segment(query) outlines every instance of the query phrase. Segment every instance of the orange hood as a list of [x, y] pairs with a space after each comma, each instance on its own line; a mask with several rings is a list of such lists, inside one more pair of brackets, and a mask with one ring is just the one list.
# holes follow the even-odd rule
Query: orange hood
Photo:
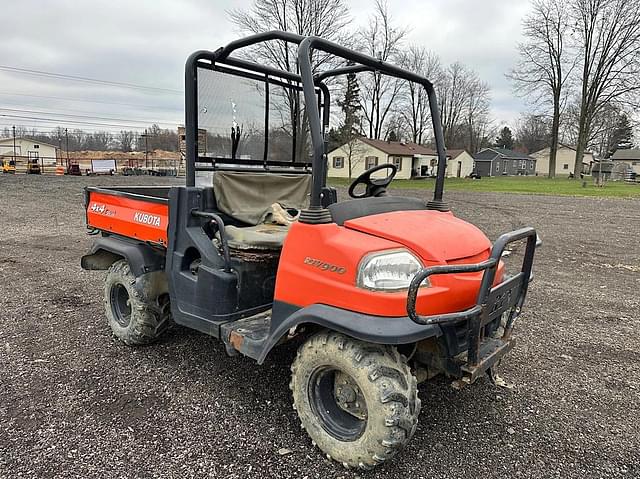
[[473, 257], [482, 253], [491, 248], [491, 242], [477, 227], [453, 216], [453, 214], [429, 210], [420, 211], [400, 211], [369, 216], [345, 221], [344, 226], [350, 229], [372, 235], [402, 244], [425, 260], [430, 262], [443, 263]]

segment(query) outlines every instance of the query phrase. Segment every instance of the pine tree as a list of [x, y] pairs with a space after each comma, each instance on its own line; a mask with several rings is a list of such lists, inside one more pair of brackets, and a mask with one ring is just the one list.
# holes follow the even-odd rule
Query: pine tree
[[343, 120], [339, 130], [340, 134], [344, 141], [349, 141], [349, 139], [355, 135], [361, 135], [362, 128], [360, 94], [359, 85], [355, 73], [347, 74], [347, 83], [343, 99], [337, 102], [341, 109], [343, 114]]
[[620, 113], [616, 126], [613, 132], [612, 145], [614, 151], [617, 149], [628, 149], [633, 147], [633, 130], [628, 117], [625, 113]]
[[347, 83], [343, 99], [337, 102], [342, 110], [343, 115], [343, 119], [337, 132], [337, 137], [347, 153], [347, 162], [349, 179], [351, 178], [356, 163], [363, 161], [359, 156], [360, 145], [358, 140], [362, 136], [361, 114], [360, 91], [356, 75], [353, 73], [347, 75]]
[[494, 145], [496, 147], [507, 149], [513, 149], [514, 145], [514, 141], [512, 133], [509, 127], [506, 126], [500, 130], [500, 134], [496, 139]]

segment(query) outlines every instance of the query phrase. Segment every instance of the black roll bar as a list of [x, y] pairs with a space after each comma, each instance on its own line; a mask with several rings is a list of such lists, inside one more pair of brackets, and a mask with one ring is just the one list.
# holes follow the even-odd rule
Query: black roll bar
[[[322, 80], [339, 75], [369, 71], [375, 71], [391, 76], [420, 84], [425, 88], [429, 101], [438, 158], [438, 168], [433, 200], [428, 202], [428, 208], [444, 211], [449, 209], [443, 201], [444, 181], [446, 169], [446, 158], [442, 128], [435, 90], [432, 83], [425, 77], [318, 37], [305, 37], [290, 32], [271, 31], [249, 36], [232, 42], [214, 52], [197, 51], [188, 58], [185, 68], [185, 123], [187, 150], [187, 186], [195, 186], [195, 162], [198, 156], [197, 69], [199, 60], [208, 60], [213, 64], [217, 62], [300, 83], [304, 94], [313, 147], [312, 175], [313, 183], [309, 210], [321, 209], [321, 192], [326, 183], [326, 130], [329, 120], [329, 91]], [[298, 65], [300, 69], [300, 75], [232, 57], [229, 55], [236, 50], [272, 40], [280, 40], [290, 43], [298, 44]], [[311, 66], [310, 54], [312, 49], [317, 49], [355, 63], [355, 64], [320, 73], [314, 78]], [[323, 115], [320, 119], [320, 109], [316, 99], [316, 87], [321, 89], [323, 100]]]
[[[364, 54], [349, 49], [319, 37], [306, 37], [298, 46], [298, 64], [300, 69], [309, 119], [312, 140], [314, 145], [314, 171], [325, 159], [325, 153], [321, 147], [323, 145], [319, 122], [319, 113], [310, 103], [313, 99], [313, 90], [314, 80], [311, 65], [310, 54], [312, 49], [320, 50], [354, 62], [358, 64], [391, 76], [418, 83], [426, 89], [429, 100], [438, 157], [438, 169], [433, 201], [429, 202], [429, 207], [440, 210], [449, 210], [442, 200], [444, 187], [444, 177], [446, 170], [446, 158], [442, 128], [435, 90], [432, 83], [422, 76]], [[320, 209], [321, 200], [320, 195], [322, 187], [314, 177], [311, 200], [310, 209]]]

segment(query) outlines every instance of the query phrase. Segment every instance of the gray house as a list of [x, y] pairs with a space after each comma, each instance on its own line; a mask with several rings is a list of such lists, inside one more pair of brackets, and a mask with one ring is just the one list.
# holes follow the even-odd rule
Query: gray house
[[528, 175], [535, 175], [536, 167], [536, 159], [525, 154], [502, 148], [492, 147], [485, 149], [474, 155], [474, 173], [479, 176], [505, 176]]

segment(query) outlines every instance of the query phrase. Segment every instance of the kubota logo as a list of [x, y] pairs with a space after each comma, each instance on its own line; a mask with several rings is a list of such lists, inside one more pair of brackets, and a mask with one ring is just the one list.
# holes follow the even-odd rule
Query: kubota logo
[[318, 268], [325, 271], [333, 272], [339, 274], [343, 274], [346, 272], [346, 268], [328, 263], [324, 262], [320, 260], [309, 257], [304, 258], [304, 264], [310, 265]]
[[134, 215], [134, 221], [140, 223], [153, 226], [160, 227], [161, 225], [161, 218], [158, 216], [145, 213], [136, 212]]

